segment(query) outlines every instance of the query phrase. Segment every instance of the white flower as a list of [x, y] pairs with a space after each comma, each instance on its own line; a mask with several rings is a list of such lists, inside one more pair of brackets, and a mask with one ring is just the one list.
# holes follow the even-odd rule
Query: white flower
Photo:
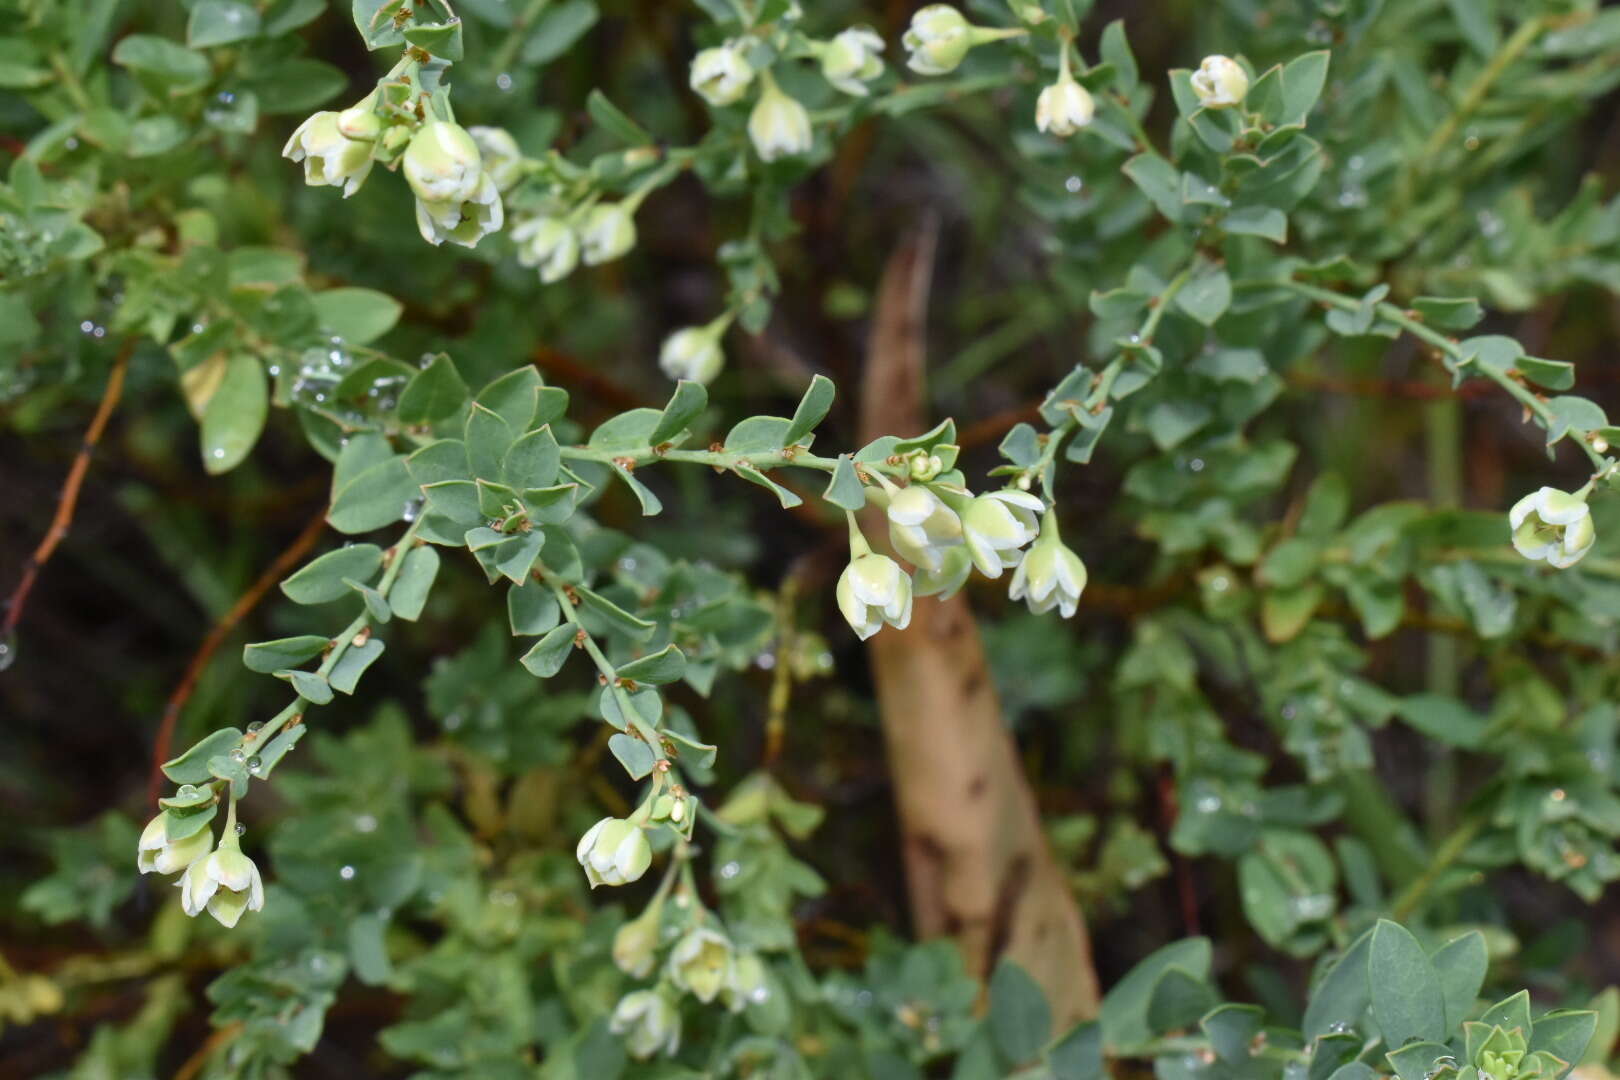
[[207, 827], [179, 840], [168, 839], [168, 828], [171, 816], [166, 810], [152, 819], [144, 829], [138, 843], [138, 868], [141, 874], [154, 872], [162, 874], [179, 873], [212, 849], [212, 833]]
[[967, 581], [973, 567], [972, 557], [963, 545], [946, 549], [943, 553], [941, 564], [936, 570], [920, 566], [915, 576], [913, 589], [914, 595], [922, 597], [937, 596], [943, 601], [955, 595]]
[[953, 71], [961, 62], [974, 43], [971, 25], [961, 13], [947, 4], [931, 4], [915, 12], [902, 41], [909, 54], [908, 65], [912, 70], [924, 75], [942, 75]]
[[517, 257], [520, 264], [526, 267], [539, 267], [540, 280], [549, 285], [567, 276], [577, 265], [580, 253], [579, 238], [571, 226], [563, 219], [554, 217], [532, 217], [524, 220], [513, 227], [511, 237], [517, 249]]
[[422, 126], [413, 137], [403, 156], [403, 170], [407, 181], [419, 200], [426, 202], [458, 204], [474, 200], [478, 197], [485, 174], [479, 147], [468, 132], [456, 123], [444, 121], [430, 121]]
[[1019, 560], [1018, 550], [1038, 535], [1038, 515], [1044, 507], [1039, 498], [1022, 491], [1005, 489], [979, 495], [972, 500], [962, 514], [964, 539], [975, 566], [987, 577], [998, 578], [1005, 567], [1017, 565]]
[[724, 935], [706, 927], [695, 927], [684, 935], [671, 952], [668, 964], [669, 979], [679, 988], [690, 992], [704, 1003], [711, 1002], [732, 980], [734, 974], [732, 944]]
[[468, 247], [474, 247], [483, 236], [499, 231], [504, 222], [504, 211], [499, 191], [488, 173], [480, 171], [478, 184], [470, 198], [460, 201], [430, 201], [418, 198], [416, 202], [416, 217], [419, 230], [424, 239], [436, 246], [446, 240]]
[[475, 126], [466, 130], [481, 154], [484, 169], [494, 182], [498, 190], [504, 194], [512, 188], [521, 177], [524, 156], [512, 135], [503, 128], [488, 126]]
[[587, 212], [580, 227], [580, 241], [584, 262], [588, 265], [596, 265], [617, 259], [633, 248], [636, 242], [636, 230], [632, 212], [621, 204], [597, 204]]
[[836, 597], [839, 609], [861, 640], [868, 639], [886, 623], [902, 630], [909, 624], [912, 610], [912, 592], [910, 579], [892, 559], [867, 550], [856, 553], [840, 577], [836, 590]]
[[194, 917], [206, 909], [217, 921], [228, 928], [236, 925], [245, 910], [262, 910], [264, 897], [261, 875], [254, 861], [242, 854], [233, 829], [233, 822], [228, 822], [225, 835], [217, 850], [190, 863], [177, 885], [182, 889], [182, 907], [187, 915]]
[[1513, 546], [1528, 559], [1544, 559], [1556, 568], [1566, 568], [1581, 560], [1595, 542], [1595, 528], [1583, 493], [1572, 494], [1546, 486], [1516, 502], [1510, 512]]
[[828, 82], [841, 92], [853, 96], [868, 96], [867, 83], [881, 76], [885, 67], [880, 55], [884, 49], [884, 40], [871, 27], [857, 26], [846, 29], [834, 37], [821, 53], [821, 71]]
[[784, 156], [800, 155], [809, 151], [814, 141], [810, 117], [804, 106], [781, 90], [767, 72], [764, 78], [764, 89], [750, 114], [747, 126], [750, 137], [761, 159], [770, 162]]
[[901, 555], [921, 570], [936, 574], [942, 569], [945, 549], [963, 544], [962, 522], [957, 513], [948, 507], [935, 492], [918, 482], [891, 492], [887, 510], [892, 544]]
[[1219, 55], [1205, 57], [1199, 68], [1191, 77], [1191, 86], [1203, 107], [1216, 109], [1236, 106], [1242, 102], [1249, 88], [1249, 78], [1241, 65], [1227, 57]]
[[724, 357], [716, 327], [712, 325], [689, 327], [670, 333], [660, 348], [659, 364], [664, 373], [674, 380], [685, 379], [707, 384], [719, 373], [724, 364]]
[[1095, 112], [1095, 104], [1091, 94], [1065, 71], [1057, 81], [1042, 90], [1037, 100], [1036, 123], [1038, 130], [1062, 137], [1070, 136], [1091, 123]]
[[661, 1052], [670, 1056], [678, 1050], [681, 1036], [681, 1022], [678, 1010], [664, 995], [654, 990], [638, 990], [628, 994], [618, 1002], [610, 1018], [609, 1029], [615, 1035], [626, 1035], [625, 1048], [633, 1058], [643, 1060]]
[[1084, 564], [1076, 554], [1062, 543], [1054, 511], [1048, 511], [1042, 523], [1040, 535], [1013, 572], [1008, 596], [1013, 600], [1026, 599], [1030, 609], [1038, 615], [1059, 606], [1063, 618], [1073, 617], [1088, 576]]
[[282, 152], [282, 156], [304, 164], [306, 184], [310, 186], [342, 186], [345, 199], [357, 191], [369, 173], [372, 165], [372, 144], [368, 141], [348, 138], [340, 131], [338, 124], [339, 114], [332, 111], [320, 111], [307, 118], [291, 135]]
[[689, 83], [692, 89], [713, 106], [725, 106], [735, 103], [743, 97], [756, 74], [739, 47], [731, 42], [724, 45], [703, 49], [695, 56], [690, 67]]
[[600, 884], [621, 885], [638, 880], [650, 866], [651, 854], [650, 845], [640, 825], [630, 820], [608, 817], [600, 820], [581, 838], [576, 850], [576, 858], [585, 870], [592, 889]]

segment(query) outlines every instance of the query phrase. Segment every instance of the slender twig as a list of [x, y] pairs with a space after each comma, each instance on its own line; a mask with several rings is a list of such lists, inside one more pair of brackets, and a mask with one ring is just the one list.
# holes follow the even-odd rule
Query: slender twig
[[1457, 862], [1485, 824], [1484, 817], [1474, 816], [1464, 821], [1439, 848], [1424, 870], [1396, 899], [1391, 908], [1391, 917], [1398, 922], [1403, 922], [1414, 912], [1445, 873]]
[[20, 621], [29, 595], [41, 571], [71, 527], [82, 486], [92, 456], [121, 397], [129, 359], [136, 343], [132, 338], [125, 341], [117, 354], [98, 408], [88, 428], [59, 495], [56, 513], [42, 540], [24, 565], [22, 576], [6, 603], [4, 617], [0, 621], [0, 649], [9, 648], [8, 639]]
[[171, 741], [179, 716], [213, 655], [237, 626], [258, 604], [269, 590], [287, 574], [312, 548], [323, 532], [326, 520], [324, 508], [313, 516], [298, 536], [264, 571], [210, 630], [188, 664], [182, 677], [167, 702], [155, 741], [148, 790], [148, 803], [156, 804], [162, 784], [162, 763], [168, 760]]

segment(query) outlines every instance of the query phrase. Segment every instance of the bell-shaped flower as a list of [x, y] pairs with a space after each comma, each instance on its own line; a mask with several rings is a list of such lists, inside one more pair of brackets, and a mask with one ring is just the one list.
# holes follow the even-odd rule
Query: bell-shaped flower
[[891, 492], [887, 511], [891, 541], [896, 551], [920, 570], [936, 574], [942, 569], [945, 550], [963, 544], [963, 531], [961, 519], [934, 491], [922, 484], [915, 483]]
[[1584, 491], [1572, 494], [1546, 486], [1516, 502], [1509, 514], [1513, 545], [1521, 555], [1534, 560], [1544, 559], [1553, 566], [1562, 569], [1573, 565], [1586, 555], [1595, 541], [1595, 530]]
[[987, 577], [998, 578], [1004, 568], [1017, 565], [1019, 561], [1019, 550], [1039, 534], [1039, 515], [1045, 507], [1038, 498], [1023, 491], [1004, 489], [975, 496], [962, 513], [964, 539], [975, 566]]
[[690, 67], [689, 86], [711, 105], [719, 107], [735, 103], [745, 95], [755, 76], [755, 71], [736, 44], [729, 42], [723, 45], [702, 49], [694, 58]]
[[884, 47], [884, 40], [868, 26], [856, 26], [844, 30], [837, 35], [822, 49], [820, 57], [822, 74], [832, 86], [843, 93], [864, 98], [869, 92], [867, 84], [882, 75], [885, 66], [881, 57]]
[[763, 90], [749, 116], [747, 129], [756, 151], [762, 160], [771, 162], [785, 156], [801, 155], [809, 151], [813, 143], [813, 132], [809, 114], [802, 104], [781, 90], [767, 70], [762, 74]]
[[616, 933], [611, 948], [612, 959], [620, 970], [635, 978], [643, 978], [650, 974], [654, 965], [660, 933], [662, 902], [661, 898], [656, 900], [637, 918], [623, 924]]
[[661, 345], [658, 365], [669, 378], [677, 380], [691, 380], [706, 384], [712, 381], [724, 367], [725, 357], [720, 342], [720, 337], [730, 320], [726, 318], [707, 325], [683, 328], [670, 334]]
[[1065, 619], [1073, 616], [1088, 576], [1084, 564], [1074, 552], [1062, 543], [1054, 511], [1048, 510], [1042, 522], [1040, 535], [1015, 569], [1010, 583], [1009, 596], [1013, 601], [1026, 600], [1031, 610], [1039, 615], [1057, 606]]
[[937, 596], [941, 601], [951, 599], [963, 586], [969, 577], [974, 564], [971, 556], [965, 546], [956, 546], [945, 549], [942, 554], [941, 564], [937, 569], [919, 568], [914, 578], [913, 589], [914, 595], [920, 597]]
[[700, 925], [687, 931], [672, 949], [668, 963], [670, 981], [679, 988], [690, 992], [702, 1002], [709, 1003], [733, 980], [733, 945], [722, 933]]
[[638, 880], [648, 869], [651, 859], [651, 847], [640, 824], [631, 820], [609, 817], [600, 820], [587, 831], [577, 845], [576, 858], [585, 871], [592, 889], [601, 884], [618, 886]]
[[834, 593], [840, 610], [860, 639], [868, 639], [886, 623], [901, 630], [909, 624], [912, 611], [912, 589], [910, 579], [892, 559], [872, 552], [851, 517], [851, 560], [841, 575]]
[[972, 25], [958, 10], [947, 4], [930, 4], [915, 12], [901, 42], [908, 51], [908, 65], [913, 71], [927, 75], [944, 75], [956, 69], [973, 46]]
[[481, 153], [484, 170], [494, 182], [498, 190], [504, 195], [522, 178], [524, 155], [511, 134], [503, 128], [488, 126], [475, 126], [466, 130]]
[[235, 927], [245, 910], [260, 911], [264, 903], [264, 892], [260, 872], [253, 860], [242, 853], [234, 828], [234, 812], [217, 849], [191, 863], [177, 885], [182, 889], [182, 909], [193, 918], [205, 910], [226, 928]]
[[511, 229], [511, 237], [516, 247], [518, 262], [525, 267], [538, 267], [540, 280], [547, 285], [567, 276], [577, 266], [580, 255], [580, 240], [574, 229], [563, 218], [543, 216], [526, 218]]
[[332, 111], [321, 111], [312, 115], [296, 128], [283, 148], [282, 155], [304, 165], [306, 184], [312, 186], [342, 186], [345, 199], [357, 191], [368, 175], [372, 166], [372, 142], [349, 138], [339, 128], [339, 113]]
[[621, 204], [595, 204], [585, 215], [579, 230], [583, 261], [588, 265], [597, 265], [620, 258], [635, 246], [637, 235], [632, 210]]
[[1218, 109], [1238, 106], [1244, 99], [1249, 89], [1249, 78], [1243, 67], [1235, 61], [1223, 55], [1212, 55], [1203, 59], [1198, 70], [1190, 76], [1191, 87], [1204, 108]]
[[168, 838], [168, 826], [173, 817], [168, 811], [163, 811], [151, 820], [141, 834], [138, 844], [138, 868], [141, 874], [151, 873], [168, 874], [181, 872], [212, 849], [212, 832], [205, 827], [177, 840]]
[[681, 1022], [679, 1011], [666, 995], [656, 990], [645, 989], [631, 992], [620, 999], [609, 1020], [609, 1029], [614, 1034], [624, 1036], [625, 1048], [634, 1059], [644, 1060], [660, 1053], [671, 1055], [678, 1051], [681, 1034]]
[[477, 199], [485, 174], [482, 155], [472, 136], [457, 123], [435, 119], [423, 125], [412, 138], [403, 156], [403, 169], [407, 182], [419, 200], [431, 203], [463, 203]]
[[1036, 126], [1042, 132], [1065, 138], [1071, 136], [1091, 123], [1095, 114], [1095, 103], [1090, 93], [1073, 78], [1069, 68], [1069, 53], [1066, 45], [1063, 50], [1060, 74], [1056, 81], [1042, 90], [1037, 99]]
[[416, 217], [419, 230], [424, 239], [436, 246], [447, 240], [466, 247], [474, 247], [483, 236], [499, 231], [504, 223], [504, 207], [498, 189], [488, 174], [481, 172], [478, 183], [471, 198], [461, 201], [428, 201], [418, 198], [416, 202]]

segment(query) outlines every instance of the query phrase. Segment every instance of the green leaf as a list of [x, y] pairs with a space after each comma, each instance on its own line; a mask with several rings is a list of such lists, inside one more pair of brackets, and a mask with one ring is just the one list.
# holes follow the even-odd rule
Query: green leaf
[[537, 643], [519, 660], [530, 673], [542, 678], [554, 676], [562, 667], [573, 648], [577, 630], [570, 622], [556, 627]]
[[1103, 998], [1099, 1014], [1105, 1044], [1111, 1051], [1138, 1046], [1148, 1041], [1153, 1034], [1148, 1025], [1148, 1012], [1152, 993], [1163, 973], [1172, 968], [1178, 968], [1198, 978], [1208, 980], [1212, 954], [1209, 939], [1198, 937], [1171, 943], [1154, 952], [1131, 969]]
[[352, 694], [365, 670], [381, 656], [385, 646], [381, 640], [373, 636], [360, 645], [348, 648], [333, 667], [327, 679], [333, 688], [345, 694]]
[[1185, 212], [1180, 193], [1181, 181], [1180, 174], [1167, 162], [1156, 154], [1143, 153], [1131, 158], [1122, 166], [1122, 170], [1153, 204], [1163, 216], [1172, 222], [1180, 222]]
[[1281, 209], [1268, 206], [1247, 206], [1233, 209], [1223, 219], [1222, 226], [1227, 233], [1258, 236], [1279, 244], [1287, 243], [1288, 217]]
[[1123, 20], [1115, 19], [1105, 27], [1100, 37], [1099, 50], [1101, 61], [1112, 66], [1114, 70], [1113, 83], [1120, 92], [1128, 97], [1134, 90], [1139, 80], [1138, 66], [1128, 42]]
[[544, 383], [535, 367], [524, 365], [494, 380], [482, 389], [475, 399], [478, 404], [500, 416], [514, 435], [525, 433], [534, 425]]
[[1411, 307], [1426, 324], [1439, 330], [1458, 332], [1468, 330], [1479, 322], [1484, 316], [1483, 309], [1476, 299], [1469, 297], [1448, 298], [1434, 297], [1417, 297], [1412, 300]]
[[447, 518], [465, 530], [482, 524], [487, 516], [480, 509], [479, 489], [476, 483], [466, 480], [448, 480], [423, 485], [421, 489], [433, 511]]
[[1432, 963], [1413, 935], [1399, 924], [1381, 919], [1373, 929], [1368, 958], [1367, 976], [1373, 1013], [1387, 1047], [1398, 1048], [1413, 1040], [1439, 1042], [1445, 1039], [1448, 1032], [1445, 1001], [1441, 984]]
[[1314, 989], [1305, 1013], [1302, 1030], [1307, 1040], [1314, 1040], [1333, 1031], [1360, 1027], [1370, 1000], [1367, 963], [1371, 945], [1372, 931], [1367, 931], [1357, 938], [1330, 968]]
[[113, 62], [129, 69], [141, 77], [143, 82], [160, 87], [166, 93], [171, 89], [177, 92], [199, 88], [209, 80], [213, 70], [206, 56], [161, 36], [140, 34], [132, 34], [121, 38], [110, 54]]
[[397, 414], [401, 422], [412, 425], [430, 423], [444, 419], [459, 411], [468, 401], [468, 389], [451, 359], [441, 353], [407, 383], [400, 395], [397, 408]]
[[587, 99], [587, 110], [597, 125], [620, 140], [635, 146], [648, 145], [654, 141], [651, 135], [625, 113], [610, 101], [600, 89], [593, 89]]
[[834, 399], [835, 389], [831, 379], [816, 373], [801, 399], [783, 437], [785, 445], [797, 445], [825, 418]]
[[1495, 0], [1447, 0], [1447, 4], [1464, 39], [1480, 57], [1488, 60], [1493, 57], [1500, 45], [1500, 35]]
[[662, 411], [649, 408], [637, 408], [618, 415], [603, 423], [592, 432], [587, 445], [594, 449], [614, 451], [631, 451], [642, 450], [651, 445], [650, 438], [660, 425], [662, 417]]
[[1007, 1062], [1016, 1065], [1031, 1061], [1050, 1038], [1052, 1017], [1050, 1007], [1039, 985], [1022, 967], [1010, 960], [1003, 959], [997, 966], [990, 982], [988, 1024], [996, 1045]]
[[1213, 325], [1231, 304], [1232, 290], [1230, 278], [1223, 268], [1212, 265], [1206, 265], [1198, 271], [1176, 296], [1177, 304], [1181, 309], [1206, 326]]
[[801, 505], [803, 500], [796, 494], [777, 483], [760, 470], [746, 464], [736, 466], [734, 470], [739, 476], [773, 493], [783, 509], [789, 509]]
[[420, 496], [420, 489], [410, 472], [404, 456], [395, 455], [362, 471], [336, 493], [327, 515], [328, 521], [335, 530], [347, 534], [367, 532], [395, 523], [407, 515], [407, 505]]
[[350, 591], [344, 580], [369, 580], [382, 566], [382, 549], [373, 544], [352, 544], [326, 553], [309, 563], [280, 584], [281, 592], [296, 603], [309, 605], [329, 602], [344, 598]]
[[513, 636], [535, 636], [548, 633], [558, 625], [560, 618], [560, 609], [556, 599], [550, 588], [538, 582], [530, 581], [510, 588], [507, 593], [507, 603], [510, 628]]
[[1420, 1041], [1409, 1043], [1385, 1055], [1400, 1080], [1432, 1080], [1439, 1071], [1437, 1063], [1448, 1057], [1455, 1059], [1453, 1053], [1446, 1045], [1431, 1041]]
[[279, 676], [290, 682], [298, 695], [316, 705], [325, 705], [333, 700], [333, 689], [327, 678], [319, 673], [296, 670], [291, 670], [275, 673]]
[[1101, 1025], [1096, 1021], [1086, 1021], [1076, 1026], [1049, 1051], [1047, 1061], [1055, 1080], [1104, 1080], [1107, 1075], [1104, 1068]]
[[209, 398], [201, 420], [201, 447], [204, 466], [209, 474], [217, 475], [232, 469], [244, 459], [257, 441], [267, 418], [269, 399], [267, 376], [259, 360], [251, 354], [237, 352], [227, 360], [220, 385]]
[[559, 445], [548, 424], [529, 432], [516, 440], [506, 452], [500, 475], [508, 485], [518, 490], [547, 488], [555, 483], [561, 459]]
[[393, 976], [393, 970], [386, 947], [387, 916], [376, 912], [363, 912], [350, 920], [347, 932], [347, 951], [357, 980], [366, 985], [377, 986], [386, 985]]
[[1546, 405], [1553, 418], [1549, 426], [1547, 444], [1551, 445], [1570, 431], [1584, 432], [1606, 427], [1608, 423], [1604, 410], [1594, 402], [1582, 397], [1567, 395], [1551, 398]]
[[657, 760], [657, 755], [645, 740], [620, 732], [611, 736], [608, 741], [609, 748], [633, 780], [640, 780], [650, 774]]
[[1442, 988], [1448, 1031], [1457, 1031], [1473, 1008], [1486, 975], [1488, 966], [1488, 952], [1483, 934], [1476, 930], [1459, 936], [1435, 951], [1431, 959]]
[[1303, 124], [1319, 98], [1323, 89], [1330, 62], [1330, 52], [1322, 50], [1303, 55], [1286, 64], [1282, 71], [1283, 125]]
[[357, 287], [339, 287], [314, 294], [313, 301], [322, 328], [341, 337], [350, 345], [371, 343], [397, 325], [404, 306], [392, 297], [372, 289]]
[[655, 624], [639, 618], [627, 612], [592, 590], [581, 586], [576, 586], [576, 591], [581, 598], [585, 607], [603, 619], [611, 626], [637, 640], [642, 640], [651, 635], [656, 628]]
[[1399, 716], [1412, 727], [1433, 739], [1463, 749], [1477, 749], [1481, 746], [1489, 723], [1457, 699], [1441, 694], [1417, 694], [1400, 701], [1397, 711]]
[[539, 18], [522, 49], [521, 58], [527, 65], [542, 65], [566, 53], [599, 19], [597, 0], [563, 0], [547, 7]]
[[661, 512], [662, 505], [656, 494], [633, 474], [629, 468], [617, 462], [612, 462], [609, 466], [618, 477], [635, 495], [638, 500], [643, 516], [655, 516]]
[[405, 555], [403, 563], [386, 598], [393, 615], [405, 621], [414, 621], [419, 617], [436, 578], [441, 560], [436, 548], [426, 545], [413, 546]]
[[1569, 390], [1575, 383], [1575, 366], [1568, 362], [1552, 360], [1525, 355], [1519, 358], [1517, 366], [1521, 374], [1531, 381], [1550, 389], [1561, 390]]
[[234, 0], [200, 0], [191, 10], [187, 31], [187, 44], [192, 48], [204, 48], [227, 44], [256, 36], [260, 32], [260, 14], [252, 5]]
[[414, 479], [419, 486], [453, 480], [471, 481], [471, 474], [464, 443], [461, 439], [441, 439], [422, 447], [408, 456], [407, 463]]
[[410, 0], [352, 0], [352, 17], [356, 27], [369, 50], [402, 44], [405, 40], [402, 31], [395, 27], [392, 16]]
[[261, 673], [268, 673], [296, 666], [321, 653], [330, 642], [329, 638], [313, 635], [304, 635], [245, 645], [243, 652], [243, 663], [249, 670]]
[[1534, 1021], [1528, 1041], [1530, 1050], [1549, 1052], [1566, 1064], [1578, 1063], [1584, 1056], [1597, 1028], [1598, 1013], [1588, 1010], [1554, 1010]]
[[1259, 1034], [1264, 1024], [1265, 1011], [1257, 1006], [1237, 1004], [1222, 1004], [1213, 1009], [1199, 1021], [1199, 1025], [1209, 1039], [1211, 1047], [1222, 1061], [1235, 1066], [1250, 1059], [1250, 1048], [1255, 1036]]
[[1480, 1018], [1480, 1023], [1487, 1026], [1498, 1026], [1509, 1032], [1518, 1031], [1528, 1038], [1532, 1030], [1529, 994], [1527, 990], [1522, 990], [1490, 1006]]
[[708, 399], [706, 389], [702, 384], [691, 380], [680, 380], [654, 427], [647, 436], [648, 444], [655, 447], [674, 439], [687, 429], [688, 425], [706, 408]]
[[462, 60], [463, 52], [462, 27], [459, 18], [440, 23], [420, 23], [407, 26], [403, 31], [406, 41], [427, 51], [434, 56], [453, 61]]
[[838, 507], [851, 511], [859, 511], [865, 507], [865, 490], [856, 472], [850, 456], [842, 453], [838, 458], [823, 497], [828, 502]]
[[177, 784], [202, 784], [212, 776], [206, 763], [212, 758], [224, 754], [241, 742], [243, 732], [236, 728], [223, 728], [210, 733], [182, 754], [164, 763], [161, 767], [165, 777]]
[[470, 468], [474, 477], [483, 480], [499, 482], [503, 475], [505, 457], [514, 443], [514, 431], [502, 416], [475, 402], [471, 408], [466, 421], [464, 439]]
[[1594, 1036], [1577, 1064], [1581, 1065], [1603, 1063], [1608, 1061], [1620, 1030], [1620, 988], [1611, 986], [1596, 994], [1589, 1005], [1597, 1014]]
[[672, 644], [656, 653], [641, 657], [618, 667], [616, 672], [620, 678], [644, 684], [659, 685], [675, 682], [683, 677], [686, 667], [685, 654], [676, 646]]
[[1149, 1027], [1156, 1035], [1190, 1027], [1217, 1002], [1216, 995], [1206, 981], [1178, 967], [1171, 967], [1164, 971], [1154, 986], [1149, 1002], [1147, 1017]]

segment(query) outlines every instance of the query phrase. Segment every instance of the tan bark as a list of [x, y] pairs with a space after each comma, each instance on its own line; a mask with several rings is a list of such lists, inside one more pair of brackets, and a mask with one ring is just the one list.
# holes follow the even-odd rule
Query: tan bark
[[[1098, 989], [1085, 922], [1043, 835], [1034, 797], [1003, 719], [977, 627], [963, 593], [949, 600], [919, 599], [908, 630], [884, 629], [869, 642], [902, 833], [912, 915], [921, 937], [948, 936], [958, 942], [969, 970], [984, 977], [1004, 955], [1026, 968], [1045, 990], [1060, 1023], [1095, 1015]], [[863, 442], [884, 434], [911, 435], [929, 428], [924, 390], [924, 336], [936, 230], [930, 226], [910, 236], [890, 258], [880, 289], [862, 391], [861, 425]], [[869, 508], [862, 525], [873, 544], [887, 543], [882, 516]]]

